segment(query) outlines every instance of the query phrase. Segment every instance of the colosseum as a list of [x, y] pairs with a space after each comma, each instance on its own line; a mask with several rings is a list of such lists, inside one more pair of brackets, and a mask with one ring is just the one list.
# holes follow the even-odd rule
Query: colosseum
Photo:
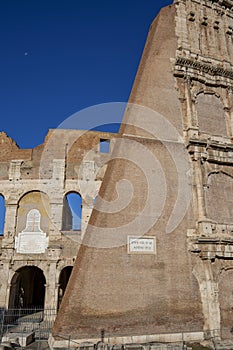
[[[4, 234], [1, 241], [1, 306], [7, 309], [36, 307], [55, 310], [55, 322], [49, 336], [49, 344], [52, 349], [76, 348], [169, 349], [192, 348], [191, 344], [197, 342], [215, 349], [233, 349], [233, 163], [233, 0], [174, 0], [173, 4], [162, 9], [152, 24], [119, 133], [115, 135], [108, 133], [61, 130], [50, 131], [43, 145], [31, 150], [20, 150], [14, 142], [2, 132], [1, 137], [1, 193], [4, 198], [6, 208]], [[74, 224], [72, 209], [69, 205], [69, 193], [79, 196], [81, 222]], [[101, 152], [101, 143], [107, 143], [108, 148]]]

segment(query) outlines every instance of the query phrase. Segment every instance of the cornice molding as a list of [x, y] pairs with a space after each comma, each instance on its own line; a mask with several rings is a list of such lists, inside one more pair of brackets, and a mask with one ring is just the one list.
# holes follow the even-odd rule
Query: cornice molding
[[[175, 62], [175, 66], [179, 66], [187, 68], [190, 68], [200, 72], [214, 76], [219, 76], [233, 80], [233, 70], [225, 69], [221, 67], [216, 66], [187, 58], [179, 57], [178, 57]], [[178, 72], [179, 70], [175, 72], [175, 75], [180, 75]]]
[[[213, 4], [216, 4], [225, 9], [228, 9], [233, 10], [233, 0], [204, 0], [206, 1], [200, 0], [191, 0], [191, 2], [195, 2], [205, 4], [203, 5], [209, 6]], [[183, 3], [185, 3], [184, 4], [188, 2], [187, 0], [174, 0], [174, 4]]]
[[233, 144], [231, 143], [226, 144], [207, 141], [201, 140], [189, 140], [187, 145], [187, 149], [191, 157], [191, 159], [196, 161], [199, 160], [203, 160], [208, 162], [209, 163], [219, 164], [224, 165], [231, 165], [232, 167], [233, 161]]
[[213, 3], [217, 3], [221, 6], [225, 6], [224, 7], [232, 9], [233, 7], [233, 1], [231, 0], [208, 0]]

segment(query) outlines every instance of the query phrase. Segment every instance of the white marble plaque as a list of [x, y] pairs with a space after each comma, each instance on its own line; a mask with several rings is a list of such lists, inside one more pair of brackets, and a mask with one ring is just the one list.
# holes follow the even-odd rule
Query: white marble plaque
[[37, 254], [44, 253], [48, 246], [48, 238], [44, 232], [40, 228], [40, 220], [41, 216], [39, 211], [36, 209], [32, 209], [34, 210], [30, 210], [27, 216], [26, 228], [21, 232], [17, 235], [19, 236], [15, 238], [15, 248], [17, 253], [24, 254]]
[[47, 239], [45, 232], [44, 234], [40, 233], [30, 232], [25, 233], [21, 232], [17, 238], [16, 236], [16, 249], [17, 253], [26, 254], [35, 254], [44, 253], [48, 246], [48, 237]]
[[128, 252], [129, 254], [133, 253], [146, 254], [155, 254], [156, 252], [156, 242], [155, 237], [136, 237], [128, 236]]

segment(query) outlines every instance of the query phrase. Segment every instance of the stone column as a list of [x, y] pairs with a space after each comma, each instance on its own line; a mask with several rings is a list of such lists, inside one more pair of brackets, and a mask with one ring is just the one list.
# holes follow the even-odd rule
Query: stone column
[[[48, 272], [46, 278], [47, 284], [46, 282], [45, 288], [46, 286], [45, 293], [45, 301], [44, 308], [47, 309], [53, 310], [57, 310], [57, 306], [58, 288], [58, 284], [56, 280], [56, 261], [50, 261], [48, 268]], [[54, 312], [54, 316], [55, 318], [55, 314]]]
[[5, 217], [4, 236], [6, 238], [10, 238], [14, 236], [15, 234], [16, 223], [17, 211], [17, 203], [9, 203], [9, 201], [6, 201], [5, 208], [6, 206]]
[[199, 160], [195, 160], [193, 161], [194, 173], [194, 179], [196, 186], [197, 199], [198, 211], [198, 221], [201, 221], [206, 220], [206, 212], [204, 195], [203, 182], [202, 174], [201, 169], [201, 161]]
[[190, 50], [190, 43], [188, 35], [187, 22], [186, 21], [187, 16], [186, 5], [185, 1], [175, 1], [176, 6], [177, 10], [176, 23], [176, 34], [178, 38], [178, 47], [182, 47], [183, 49]]
[[193, 272], [199, 283], [202, 304], [204, 319], [204, 323], [203, 328], [206, 333], [206, 337], [213, 337], [216, 339], [220, 338], [220, 307], [218, 297], [218, 284], [216, 280], [215, 282], [214, 275], [212, 269], [211, 262], [208, 260], [201, 260], [200, 259], [194, 267]]
[[194, 103], [192, 99], [191, 88], [191, 80], [190, 76], [188, 76], [186, 77], [185, 86], [186, 106], [187, 124], [188, 129], [188, 133], [189, 137], [193, 138], [197, 138], [198, 134], [198, 126], [197, 117], [195, 111], [193, 111], [193, 107]]
[[89, 219], [91, 215], [93, 208], [94, 207], [88, 204], [83, 201], [82, 204], [82, 213], [81, 230], [81, 237], [82, 239], [84, 235], [89, 221]]
[[63, 198], [59, 199], [60, 200], [51, 199], [50, 208], [50, 215], [51, 221], [50, 226], [49, 239], [52, 240], [56, 240], [60, 238], [61, 236], [62, 223], [63, 207]]
[[[16, 271], [15, 271], [11, 268], [10, 261], [6, 262], [8, 263], [5, 262], [5, 269], [7, 278], [5, 278], [5, 281], [7, 281], [7, 285], [5, 297], [5, 302], [6, 308], [14, 307], [10, 304], [10, 297], [16, 297], [13, 295], [11, 296], [12, 279], [16, 273]], [[14, 282], [15, 287], [16, 286], [16, 282]]]
[[10, 261], [8, 260], [2, 260], [2, 265], [0, 271], [0, 304], [3, 308], [3, 305], [6, 309], [9, 305], [9, 298], [11, 283], [11, 279], [12, 277], [10, 273]]
[[49, 237], [50, 240], [56, 240], [61, 237], [62, 221], [63, 199], [63, 193], [65, 177], [65, 159], [53, 159], [53, 176], [52, 180], [50, 184], [51, 185], [50, 204], [50, 213], [51, 221]]

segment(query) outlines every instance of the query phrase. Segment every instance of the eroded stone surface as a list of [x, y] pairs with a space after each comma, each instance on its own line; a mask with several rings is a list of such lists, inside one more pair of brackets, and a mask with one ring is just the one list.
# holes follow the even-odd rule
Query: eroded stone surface
[[[29, 266], [40, 270], [45, 280], [45, 298], [41, 297], [41, 306], [51, 309], [56, 309], [64, 293], [64, 283], [68, 283], [66, 277], [62, 283], [60, 279], [61, 273], [65, 268], [73, 266], [83, 236], [106, 168], [109, 155], [100, 153], [99, 148], [100, 139], [112, 139], [118, 136], [110, 133], [92, 132], [86, 132], [75, 130], [50, 130], [43, 144], [31, 150], [20, 149], [14, 141], [4, 133], [0, 133], [0, 194], [4, 197], [6, 210], [5, 215], [4, 235], [0, 239], [0, 308], [33, 307], [33, 297], [25, 294], [33, 294], [33, 275], [28, 275], [28, 281], [22, 282], [22, 278], [26, 278], [25, 268]], [[63, 231], [63, 223], [71, 215], [70, 210], [66, 211], [65, 200], [65, 195], [73, 191], [79, 193], [82, 197], [82, 231]], [[30, 285], [27, 290], [25, 283]], [[23, 270], [25, 275], [20, 277]], [[39, 296], [35, 302], [39, 303]], [[20, 283], [25, 284], [20, 288]]]
[[[59, 148], [50, 131], [44, 144], [32, 150], [21, 150], [3, 132], [0, 136], [2, 150], [0, 176], [3, 194], [6, 200], [6, 213], [5, 234], [2, 240], [0, 279], [2, 285], [0, 295], [2, 306], [8, 305], [12, 278], [17, 270], [26, 264], [37, 266], [43, 270], [47, 281], [51, 281], [46, 288], [45, 305], [57, 305], [59, 274], [64, 267], [73, 265], [77, 254], [75, 266], [54, 327], [50, 345], [55, 347], [64, 346], [59, 339], [59, 334], [65, 334], [80, 343], [97, 343], [103, 331], [112, 345], [161, 341], [170, 342], [181, 341], [183, 336], [186, 341], [212, 340], [232, 342], [233, 228], [232, 208], [233, 146], [232, 140], [233, 112], [232, 94], [233, 90], [233, 3], [229, 0], [175, 0], [174, 4], [163, 9], [152, 24], [129, 101], [144, 107], [141, 111], [129, 107], [124, 117], [120, 135], [123, 141], [113, 151], [116, 157], [107, 167], [98, 168], [101, 163], [97, 145], [100, 138], [112, 138], [108, 135], [91, 132], [84, 136], [70, 130], [58, 130]], [[17, 254], [14, 248], [14, 237], [24, 230], [27, 211], [35, 208], [41, 212], [41, 228], [49, 237], [49, 245], [43, 254], [36, 257]], [[62, 232], [62, 225], [64, 205], [63, 199], [66, 192], [82, 190], [85, 198], [83, 205], [83, 233], [71, 239], [74, 232]], [[155, 240], [156, 252], [147, 255], [142, 248], [140, 254], [130, 254], [127, 243], [130, 236], [141, 230], [142, 235]], [[99, 189], [104, 200], [99, 209], [107, 208], [106, 203], [114, 202], [119, 208], [119, 184], [123, 180], [128, 180], [132, 186], [125, 187], [124, 198], [130, 198], [129, 203], [118, 212], [92, 210], [94, 201]], [[168, 235], [167, 226], [180, 193], [184, 195], [178, 206], [183, 209], [185, 200], [189, 205], [181, 218]], [[179, 175], [180, 163], [185, 150], [190, 170]], [[191, 186], [191, 199], [189, 203], [187, 193], [181, 189], [187, 184]], [[160, 129], [164, 122], [165, 127], [160, 134], [152, 134], [156, 126]], [[142, 166], [130, 159], [139, 153]], [[165, 134], [171, 125], [179, 135]], [[150, 180], [156, 174], [161, 174], [149, 189]], [[86, 151], [91, 149], [90, 157], [81, 162]], [[157, 220], [145, 231], [147, 222], [152, 222], [154, 214]], [[164, 199], [163, 210], [159, 212], [160, 198]], [[152, 193], [152, 203], [143, 211]], [[142, 146], [150, 152], [140, 154]], [[126, 226], [134, 220], [137, 224], [132, 227]], [[154, 167], [151, 155], [158, 161]]]

